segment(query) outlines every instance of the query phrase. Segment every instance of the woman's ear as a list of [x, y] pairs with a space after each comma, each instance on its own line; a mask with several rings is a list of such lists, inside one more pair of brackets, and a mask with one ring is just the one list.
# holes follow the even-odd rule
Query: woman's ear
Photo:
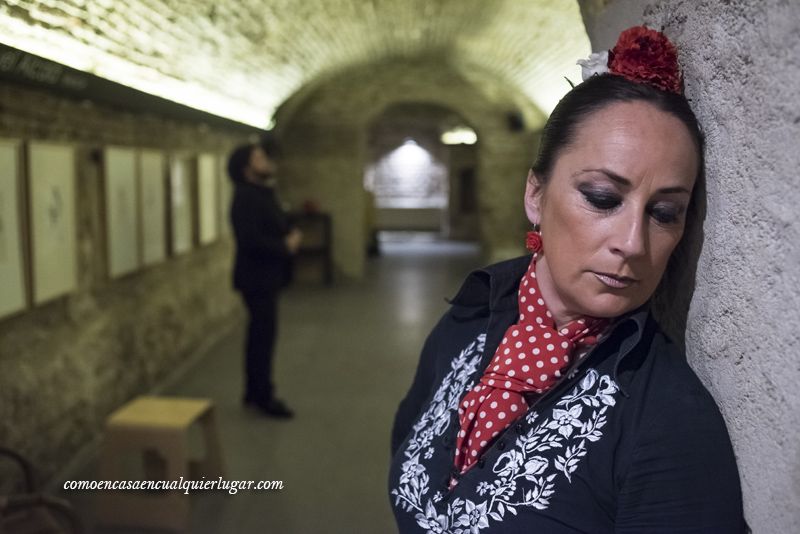
[[530, 170], [527, 177], [525, 194], [524, 199], [524, 205], [527, 218], [531, 224], [541, 224], [541, 205], [543, 189], [542, 184], [532, 170]]

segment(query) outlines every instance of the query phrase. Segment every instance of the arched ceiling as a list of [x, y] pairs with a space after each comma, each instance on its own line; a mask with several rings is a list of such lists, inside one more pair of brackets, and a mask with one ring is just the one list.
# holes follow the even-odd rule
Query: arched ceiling
[[266, 127], [278, 106], [306, 84], [355, 65], [372, 63], [390, 58], [440, 57], [467, 79], [478, 81], [489, 76], [523, 94], [546, 114], [569, 88], [563, 77], [578, 81], [580, 71], [574, 61], [589, 54], [589, 43], [576, 0], [116, 0], [5, 0], [0, 7], [0, 42], [193, 107], [259, 127]]
[[276, 113], [276, 129], [279, 136], [291, 131], [307, 138], [323, 124], [327, 128], [351, 129], [356, 132], [368, 127], [389, 108], [405, 105], [429, 105], [447, 109], [461, 117], [461, 121], [479, 131], [489, 123], [506, 125], [508, 114], [520, 112], [527, 129], [542, 128], [546, 118], [536, 107], [524, 101], [524, 96], [505, 85], [496, 83], [487, 73], [482, 79], [470, 80], [444, 60], [417, 57], [408, 59], [397, 58], [344, 69], [333, 76], [320, 77], [319, 83], [309, 83], [280, 106]]

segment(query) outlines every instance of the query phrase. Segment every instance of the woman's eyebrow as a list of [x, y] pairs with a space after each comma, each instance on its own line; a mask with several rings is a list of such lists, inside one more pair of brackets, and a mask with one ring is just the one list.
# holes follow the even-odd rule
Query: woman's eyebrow
[[[584, 169], [576, 173], [573, 176], [588, 172], [597, 172], [605, 175], [610, 179], [627, 189], [632, 187], [632, 182], [626, 178], [605, 168], [600, 168], [598, 169]], [[657, 193], [669, 194], [672, 193], [679, 193], [692, 194], [689, 190], [681, 186], [673, 186], [659, 189]]]

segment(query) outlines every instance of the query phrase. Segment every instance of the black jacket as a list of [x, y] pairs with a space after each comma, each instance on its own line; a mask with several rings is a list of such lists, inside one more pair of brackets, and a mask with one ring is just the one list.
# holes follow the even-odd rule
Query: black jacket
[[285, 238], [290, 229], [290, 224], [277, 199], [274, 189], [246, 182], [236, 183], [230, 211], [230, 216], [236, 243], [236, 253], [233, 274], [233, 287], [244, 293], [255, 293], [274, 294], [289, 282], [291, 271], [291, 255], [285, 243]]
[[453, 465], [454, 445], [458, 429], [457, 402], [482, 374], [506, 330], [517, 318], [516, 291], [530, 261], [529, 256], [494, 265], [471, 274], [451, 302], [452, 306], [427, 338], [411, 388], [397, 411], [392, 434], [392, 460], [389, 483], [391, 499], [400, 532], [497, 533], [739, 533], [745, 531], [739, 477], [726, 426], [712, 397], [685, 361], [685, 357], [659, 329], [646, 306], [617, 320], [610, 334], [571, 372], [492, 443], [477, 464], [463, 475], [451, 493], [446, 489]]

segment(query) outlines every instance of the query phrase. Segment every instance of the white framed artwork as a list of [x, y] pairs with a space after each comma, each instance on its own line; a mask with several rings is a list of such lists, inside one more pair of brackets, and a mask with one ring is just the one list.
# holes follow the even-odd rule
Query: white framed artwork
[[25, 309], [27, 305], [27, 297], [24, 252], [25, 245], [21, 215], [20, 143], [12, 140], [0, 140], [0, 281], [0, 319]]
[[219, 171], [218, 175], [219, 183], [219, 224], [222, 235], [232, 236], [232, 228], [229, 219], [229, 213], [233, 195], [234, 187], [227, 173], [227, 156], [220, 154], [219, 161]]
[[77, 288], [77, 257], [76, 246], [77, 240], [75, 182], [76, 175], [74, 148], [68, 145], [42, 142], [31, 142], [28, 146], [29, 176], [29, 205], [32, 248], [33, 303], [39, 304], [72, 292]]
[[218, 169], [216, 156], [212, 154], [200, 154], [197, 161], [198, 177], [197, 189], [198, 195], [198, 237], [201, 245], [208, 244], [216, 240], [219, 234], [218, 191], [218, 179], [217, 175]]
[[162, 152], [154, 150], [142, 150], [139, 154], [139, 225], [141, 237], [141, 254], [142, 264], [146, 266], [152, 265], [162, 262], [166, 259], [167, 244], [166, 235], [166, 185], [164, 167], [166, 158]]
[[134, 149], [118, 147], [107, 147], [104, 156], [104, 185], [106, 236], [106, 245], [109, 274], [113, 279], [135, 271], [140, 266], [139, 251], [139, 227], [137, 223], [138, 207], [138, 194], [136, 160], [136, 153]]
[[170, 160], [169, 184], [170, 202], [170, 225], [171, 247], [172, 254], [177, 255], [190, 251], [193, 247], [194, 212], [193, 193], [193, 183], [194, 179], [193, 158], [186, 155], [173, 155]]

